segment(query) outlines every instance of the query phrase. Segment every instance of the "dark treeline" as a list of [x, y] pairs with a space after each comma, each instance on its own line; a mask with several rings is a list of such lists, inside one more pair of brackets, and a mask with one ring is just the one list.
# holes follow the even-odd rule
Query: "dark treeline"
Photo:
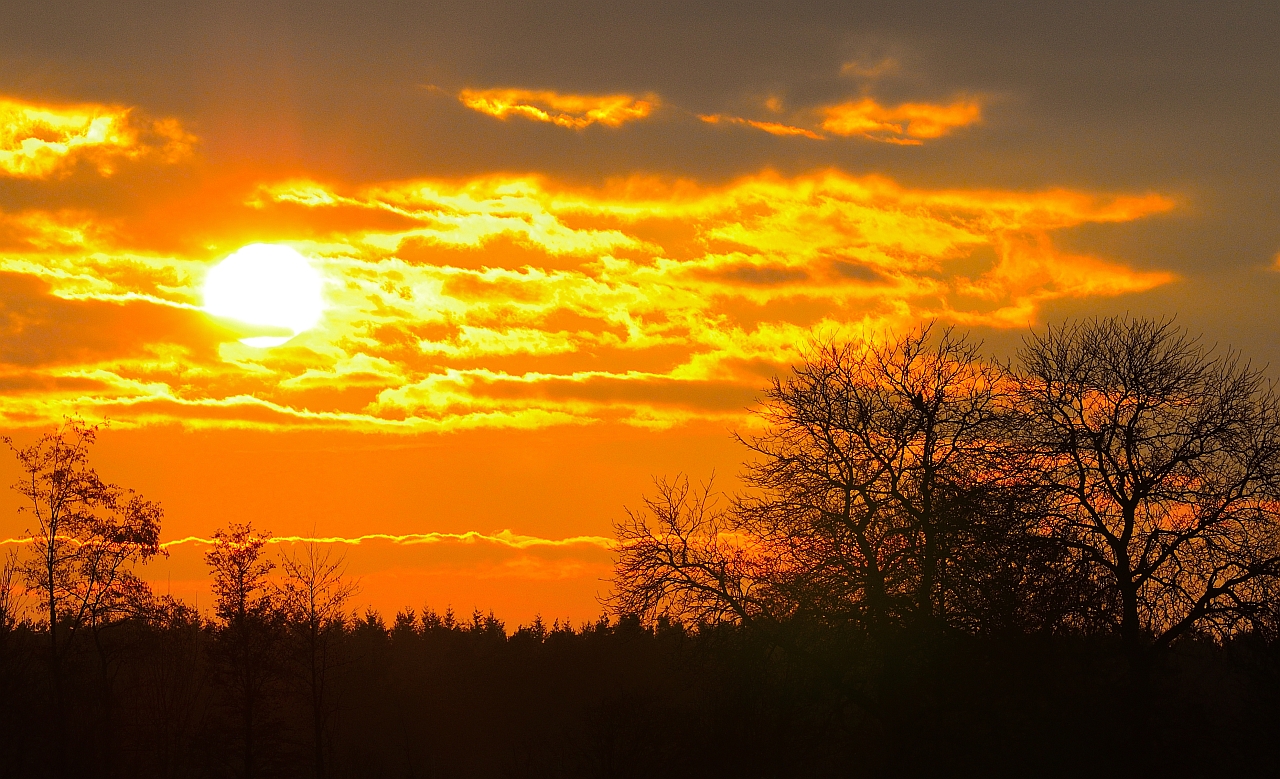
[[[324, 775], [334, 777], [519, 777], [880, 776], [975, 772], [981, 775], [1117, 775], [1138, 770], [1177, 775], [1265, 774], [1280, 756], [1274, 733], [1280, 722], [1280, 658], [1273, 647], [1249, 641], [1184, 647], [1162, 671], [1143, 715], [1158, 724], [1141, 742], [1123, 688], [1123, 662], [1107, 642], [1023, 637], [901, 637], [869, 649], [857, 635], [796, 636], [810, 642], [803, 653], [789, 654], [735, 625], [686, 630], [666, 623], [646, 628], [633, 618], [570, 629], [536, 624], [508, 635], [500, 621], [482, 615], [452, 622], [447, 615], [403, 613], [387, 624], [375, 616], [349, 621], [335, 636], [323, 746]], [[238, 690], [221, 676], [217, 625], [181, 609], [114, 627], [108, 644], [111, 690], [104, 690], [92, 648], [64, 666], [68, 708], [61, 759], [50, 753], [55, 740], [42, 635], [22, 627], [6, 636], [0, 724], [0, 776], [50, 777], [60, 761], [68, 776], [177, 777], [244, 777], [242, 714]], [[259, 694], [254, 725], [254, 776], [316, 777], [311, 698], [281, 653]]]
[[233, 522], [217, 532], [206, 556], [217, 602], [209, 615], [150, 592], [135, 569], [159, 553], [160, 506], [99, 478], [87, 461], [95, 430], [75, 420], [16, 453], [23, 470], [31, 538], [0, 567], [0, 777], [866, 776], [976, 773], [980, 775], [1271, 774], [1280, 754], [1280, 406], [1267, 379], [1237, 355], [1207, 348], [1170, 322], [1116, 319], [1080, 323], [1029, 336], [1013, 364], [991, 363], [965, 336], [927, 328], [886, 343], [816, 343], [799, 365], [774, 381], [740, 439], [749, 453], [740, 494], [723, 495], [675, 477], [618, 524], [617, 570], [604, 617], [577, 627], [539, 620], [511, 631], [492, 614], [351, 612], [355, 588], [339, 559], [315, 545], [269, 555], [266, 533]]

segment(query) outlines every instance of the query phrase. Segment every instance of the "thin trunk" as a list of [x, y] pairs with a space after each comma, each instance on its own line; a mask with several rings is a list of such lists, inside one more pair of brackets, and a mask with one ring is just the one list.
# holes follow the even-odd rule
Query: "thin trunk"
[[1121, 638], [1124, 644], [1131, 672], [1137, 677], [1144, 674], [1148, 658], [1143, 639], [1138, 610], [1137, 588], [1129, 581], [1123, 581], [1120, 586], [1123, 609], [1121, 627]]
[[64, 779], [68, 774], [65, 736], [66, 730], [66, 714], [61, 662], [57, 636], [57, 601], [55, 587], [55, 564], [52, 531], [49, 538], [49, 548], [46, 557], [50, 650], [50, 667], [52, 678], [54, 696], [54, 720], [53, 757], [55, 776], [59, 779]]
[[311, 645], [310, 649], [311, 661], [311, 683], [313, 712], [315, 777], [319, 779], [324, 779], [323, 732], [324, 728], [323, 691], [323, 680], [324, 670], [321, 664], [319, 647], [320, 641], [314, 618], [311, 625]]
[[933, 600], [938, 552], [937, 547], [936, 529], [934, 523], [933, 489], [935, 473], [932, 457], [936, 445], [935, 436], [935, 429], [937, 421], [933, 412], [926, 416], [925, 437], [925, 450], [923, 456], [923, 467], [919, 521], [924, 540], [924, 546], [920, 586], [917, 605], [919, 612], [925, 616], [927, 622], [931, 622], [934, 615]]

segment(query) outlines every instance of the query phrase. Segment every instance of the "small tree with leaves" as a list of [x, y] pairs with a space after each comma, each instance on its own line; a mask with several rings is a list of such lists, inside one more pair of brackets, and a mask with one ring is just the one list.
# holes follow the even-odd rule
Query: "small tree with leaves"
[[[21, 565], [27, 587], [38, 594], [48, 631], [49, 658], [57, 718], [53, 742], [62, 743], [66, 720], [62, 662], [86, 625], [98, 636], [102, 628], [133, 612], [136, 605], [148, 597], [149, 590], [132, 569], [161, 553], [159, 538], [163, 512], [159, 504], [102, 479], [88, 463], [88, 453], [100, 427], [69, 418], [58, 430], [45, 434], [28, 447], [20, 447], [9, 437], [3, 439], [17, 457], [23, 476], [13, 487], [26, 501], [20, 510], [34, 519], [36, 525], [28, 530], [29, 551]], [[58, 773], [64, 773], [65, 750], [59, 748]], [[105, 657], [98, 646], [105, 674]]]
[[242, 748], [242, 776], [255, 777], [261, 769], [259, 735], [265, 719], [272, 686], [277, 680], [277, 637], [279, 616], [268, 577], [276, 565], [264, 556], [264, 548], [270, 537], [269, 533], [255, 531], [251, 524], [232, 523], [214, 533], [212, 548], [204, 555], [212, 574], [218, 625], [216, 649], [238, 719]]

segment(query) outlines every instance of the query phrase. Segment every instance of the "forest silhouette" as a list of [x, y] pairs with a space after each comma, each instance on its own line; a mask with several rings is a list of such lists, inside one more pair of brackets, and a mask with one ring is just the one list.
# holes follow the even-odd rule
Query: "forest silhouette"
[[1011, 362], [991, 361], [971, 337], [936, 324], [882, 341], [815, 340], [790, 372], [774, 378], [738, 439], [745, 453], [741, 491], [730, 496], [684, 475], [655, 479], [655, 490], [616, 522], [615, 573], [598, 621], [575, 626], [538, 620], [510, 631], [497, 615], [407, 608], [390, 617], [354, 608], [359, 587], [330, 548], [307, 544], [273, 556], [267, 530], [231, 521], [215, 533], [206, 556], [216, 602], [210, 614], [149, 590], [139, 568], [161, 552], [162, 507], [98, 476], [89, 459], [97, 428], [75, 418], [26, 447], [7, 441], [24, 474], [16, 485], [30, 529], [0, 567], [0, 777], [582, 777], [987, 775], [1256, 774], [1275, 771], [1280, 707], [1280, 401], [1268, 376], [1237, 353], [1212, 347], [1171, 321], [1123, 317], [1072, 322], [1030, 333]]

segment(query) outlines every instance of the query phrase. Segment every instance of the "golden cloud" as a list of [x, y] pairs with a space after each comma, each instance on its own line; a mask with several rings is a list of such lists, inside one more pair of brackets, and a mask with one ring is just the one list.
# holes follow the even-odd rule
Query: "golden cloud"
[[166, 162], [171, 162], [189, 154], [196, 139], [184, 130], [176, 119], [162, 119], [146, 124], [135, 121], [129, 108], [95, 104], [43, 105], [0, 97], [0, 173], [23, 178], [43, 178], [68, 169], [81, 159], [87, 160], [103, 175], [111, 175], [118, 160], [153, 155]]
[[823, 136], [809, 129], [773, 122], [751, 120], [740, 117], [718, 114], [698, 115], [701, 121], [711, 124], [732, 124], [748, 126], [778, 136], [799, 136], [817, 140], [824, 140]]
[[562, 94], [554, 91], [500, 88], [483, 90], [463, 89], [458, 96], [461, 103], [474, 110], [504, 120], [510, 116], [519, 116], [536, 121], [545, 122], [572, 129], [582, 129], [595, 123], [616, 128], [626, 123], [647, 118], [659, 104], [658, 96], [650, 94], [640, 97], [625, 94], [599, 95]]
[[[536, 176], [495, 175], [455, 181], [419, 180], [350, 189], [302, 179], [216, 190], [219, 200], [198, 213], [236, 214], [232, 223], [288, 225], [289, 244], [310, 258], [327, 280], [328, 311], [319, 326], [274, 349], [254, 349], [200, 314], [200, 286], [214, 254], [178, 255], [146, 249], [144, 223], [94, 221], [93, 214], [32, 211], [0, 218], [15, 236], [0, 254], [0, 287], [0, 385], [11, 387], [0, 412], [6, 425], [42, 424], [73, 411], [125, 425], [176, 422], [193, 427], [324, 428], [412, 432], [490, 427], [526, 428], [611, 422], [659, 428], [699, 419], [735, 423], [769, 372], [787, 364], [815, 329], [849, 332], [907, 326], [925, 317], [995, 327], [1026, 326], [1049, 300], [1134, 293], [1170, 282], [1174, 275], [1057, 249], [1052, 232], [1086, 223], [1130, 221], [1173, 208], [1173, 200], [1157, 194], [912, 189], [875, 175], [858, 177], [832, 170], [792, 178], [764, 172], [716, 187], [636, 176], [587, 189]], [[238, 233], [246, 244], [263, 236]]]
[[952, 130], [981, 122], [982, 106], [976, 99], [966, 98], [957, 100], [947, 105], [912, 102], [891, 106], [883, 106], [870, 97], [822, 108], [822, 129], [834, 135], [845, 136], [859, 136], [883, 142], [914, 145], [949, 134]]
[[[883, 106], [870, 97], [816, 109], [821, 119], [820, 128], [832, 135], [844, 137], [860, 137], [875, 141], [905, 145], [916, 145], [949, 134], [953, 129], [981, 122], [981, 104], [975, 99], [960, 99], [948, 105], [925, 103], [904, 103], [890, 107]], [[777, 136], [799, 136], [822, 141], [827, 137], [812, 129], [795, 125], [769, 121], [761, 121], [724, 114], [705, 114], [698, 117], [701, 121], [711, 124], [728, 124], [751, 127]], [[772, 97], [765, 106], [776, 113], [781, 110], [780, 103]]]

